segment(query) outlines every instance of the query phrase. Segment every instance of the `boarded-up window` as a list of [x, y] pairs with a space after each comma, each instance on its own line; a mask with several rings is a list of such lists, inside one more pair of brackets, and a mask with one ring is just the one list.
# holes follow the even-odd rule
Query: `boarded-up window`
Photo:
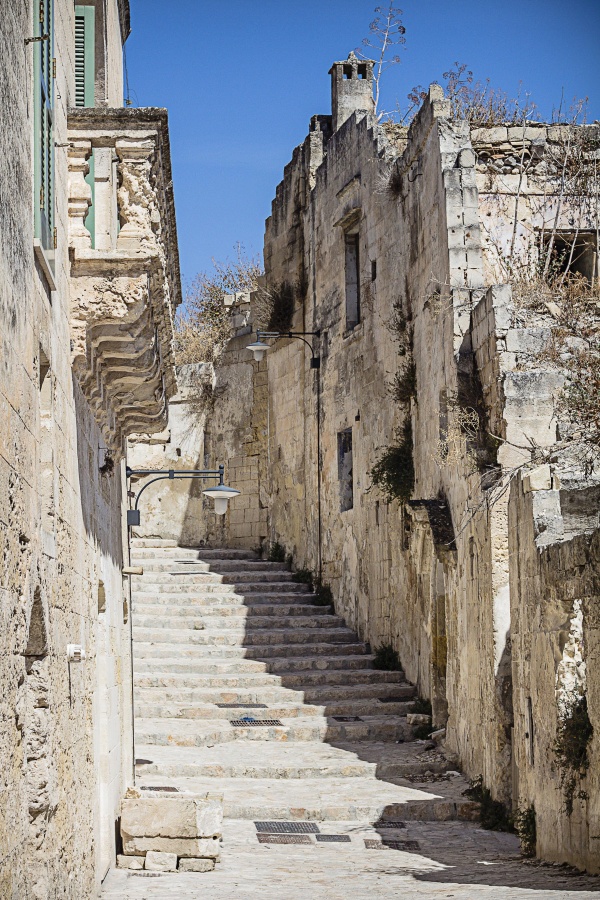
[[353, 462], [352, 439], [352, 429], [350, 428], [338, 433], [338, 473], [340, 489], [340, 508], [342, 512], [353, 508]]
[[359, 263], [359, 234], [345, 234], [345, 285], [346, 307], [346, 330], [350, 331], [356, 327], [360, 321], [360, 289], [359, 274], [360, 270]]

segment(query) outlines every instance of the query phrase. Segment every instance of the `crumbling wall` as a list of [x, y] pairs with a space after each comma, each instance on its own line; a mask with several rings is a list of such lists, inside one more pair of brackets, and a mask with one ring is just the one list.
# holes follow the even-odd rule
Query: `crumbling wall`
[[[597, 480], [574, 478], [560, 465], [545, 465], [513, 481], [510, 494], [509, 531], [515, 717], [515, 759], [518, 776], [516, 803], [522, 810], [534, 806], [537, 836], [537, 855], [550, 861], [565, 862], [592, 872], [600, 872], [599, 836], [600, 832], [600, 605], [600, 521], [598, 517], [600, 486]], [[567, 720], [577, 698], [586, 698], [588, 716], [593, 732], [587, 744], [588, 767], [574, 771], [562, 765], [555, 751], [561, 720]], [[577, 522], [573, 520], [572, 509], [578, 508]]]

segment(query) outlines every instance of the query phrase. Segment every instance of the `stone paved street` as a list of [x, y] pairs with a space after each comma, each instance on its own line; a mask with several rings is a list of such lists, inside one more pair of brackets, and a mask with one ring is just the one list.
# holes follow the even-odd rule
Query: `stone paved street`
[[364, 838], [380, 839], [382, 833], [351, 823], [319, 823], [321, 833], [350, 833], [351, 844], [317, 844], [311, 836], [309, 845], [281, 846], [258, 844], [253, 823], [231, 819], [226, 823], [222, 859], [215, 871], [207, 874], [156, 874], [113, 870], [105, 881], [102, 900], [162, 900], [168, 898], [215, 900], [258, 898], [269, 900], [389, 900], [396, 898], [451, 898], [455, 900], [505, 900], [535, 900], [600, 897], [600, 878], [577, 875], [562, 867], [544, 866], [521, 861], [515, 836], [484, 831], [468, 823], [446, 822], [407, 822], [405, 829], [384, 834], [395, 839], [418, 841], [423, 853], [364, 849]]

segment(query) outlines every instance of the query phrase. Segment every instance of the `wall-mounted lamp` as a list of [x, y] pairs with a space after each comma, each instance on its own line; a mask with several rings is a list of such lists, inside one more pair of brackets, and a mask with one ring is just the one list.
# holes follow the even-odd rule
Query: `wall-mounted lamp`
[[203, 491], [204, 495], [214, 499], [214, 510], [216, 515], [224, 515], [227, 510], [228, 501], [241, 492], [224, 484], [224, 466], [220, 465], [217, 470], [134, 470], [129, 467], [126, 468], [126, 478], [134, 476], [143, 477], [150, 475], [157, 475], [144, 485], [138, 493], [135, 500], [134, 508], [127, 510], [127, 526], [139, 526], [141, 518], [138, 506], [141, 495], [151, 484], [157, 481], [166, 479], [173, 480], [201, 478], [201, 480], [218, 479], [218, 484]]
[[263, 339], [271, 339], [294, 338], [302, 340], [311, 350], [311, 368], [320, 369], [320, 358], [315, 354], [314, 349], [311, 343], [304, 338], [307, 336], [313, 336], [320, 337], [320, 330], [312, 332], [271, 332], [256, 330], [257, 340], [249, 345], [245, 348], [252, 352], [256, 361], [259, 362], [264, 358], [266, 351], [270, 349], [270, 345], [265, 343]]

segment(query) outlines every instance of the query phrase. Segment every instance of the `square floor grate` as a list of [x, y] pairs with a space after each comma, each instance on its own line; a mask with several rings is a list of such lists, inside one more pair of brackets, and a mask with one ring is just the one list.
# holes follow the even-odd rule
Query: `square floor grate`
[[315, 835], [317, 842], [326, 843], [335, 842], [339, 842], [350, 843], [351, 839], [349, 835], [341, 834], [343, 835], [333, 834], [319, 834], [321, 833]]
[[332, 716], [331, 718], [336, 721], [341, 722], [361, 722], [364, 720], [358, 716]]
[[375, 839], [364, 839], [365, 849], [372, 849], [381, 850], [385, 849], [385, 845], [380, 841]]
[[217, 703], [215, 704], [218, 708], [229, 709], [266, 709], [268, 708], [266, 704], [256, 703]]
[[272, 833], [285, 833], [289, 834], [300, 833], [311, 833], [315, 834], [319, 833], [319, 828], [315, 823], [302, 821], [295, 822], [283, 821], [254, 821], [257, 832]]
[[178, 788], [171, 786], [141, 786], [141, 790], [153, 791], [170, 792], [179, 792]]
[[240, 719], [230, 720], [230, 724], [235, 727], [267, 726], [283, 726], [283, 723], [277, 719], [260, 719], [242, 718]]
[[404, 841], [386, 840], [384, 838], [385, 845], [391, 849], [395, 850], [411, 852], [418, 852], [420, 849], [418, 841], [408, 840]]
[[312, 843], [309, 836], [304, 834], [274, 834], [258, 833], [257, 838], [260, 843], [267, 844], [310, 844]]

